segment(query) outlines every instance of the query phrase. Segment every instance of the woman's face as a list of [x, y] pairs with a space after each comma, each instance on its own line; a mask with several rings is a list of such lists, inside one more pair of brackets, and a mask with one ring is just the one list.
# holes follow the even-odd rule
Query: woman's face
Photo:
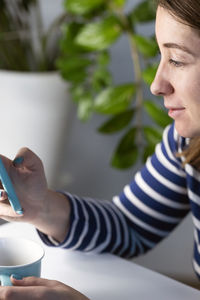
[[160, 95], [164, 97], [164, 104], [168, 111], [169, 116], [175, 120], [175, 127], [179, 134], [185, 137], [189, 137], [200, 136], [200, 37], [194, 29], [177, 21], [166, 9], [159, 7], [158, 6], [156, 20], [156, 34], [158, 45], [160, 49], [161, 57], [160, 63], [154, 80], [151, 86], [151, 92], [155, 95]]

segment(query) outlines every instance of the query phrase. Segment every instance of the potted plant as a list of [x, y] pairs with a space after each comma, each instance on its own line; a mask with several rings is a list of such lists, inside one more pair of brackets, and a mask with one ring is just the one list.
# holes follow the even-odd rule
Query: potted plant
[[[73, 99], [77, 104], [78, 117], [84, 121], [88, 120], [94, 112], [107, 116], [107, 120], [98, 129], [99, 132], [105, 134], [113, 134], [121, 132], [121, 138], [112, 155], [111, 163], [115, 168], [125, 169], [133, 166], [136, 162], [145, 160], [153, 151], [156, 143], [160, 141], [162, 129], [171, 121], [163, 109], [152, 96], [145, 96], [144, 89], [151, 84], [157, 68], [156, 59], [158, 52], [156, 41], [154, 36], [145, 36], [138, 33], [138, 25], [155, 22], [155, 9], [152, 2], [147, 0], [142, 1], [129, 12], [125, 10], [126, 0], [65, 0], [65, 10], [72, 20], [63, 26], [63, 33], [61, 41], [61, 54], [57, 62], [57, 65], [64, 79], [70, 83], [70, 91]], [[128, 38], [135, 77], [125, 84], [115, 84], [113, 81], [113, 74], [109, 71], [110, 55], [110, 48], [123, 34]], [[145, 113], [152, 121], [150, 126], [145, 123], [143, 116]]]
[[66, 128], [69, 124], [68, 121], [70, 109], [68, 86], [58, 73], [56, 66], [56, 60], [59, 54], [60, 25], [65, 22], [66, 14], [60, 16], [46, 29], [44, 29], [39, 0], [19, 0], [13, 1], [1, 0], [0, 4], [0, 106], [2, 114], [1, 119], [1, 137], [4, 142], [1, 145], [1, 153], [12, 158], [13, 158], [20, 147], [28, 146], [40, 156], [44, 162], [48, 180], [50, 185], [53, 185], [57, 175], [58, 159], [61, 153], [63, 137], [64, 132], [66, 136]]

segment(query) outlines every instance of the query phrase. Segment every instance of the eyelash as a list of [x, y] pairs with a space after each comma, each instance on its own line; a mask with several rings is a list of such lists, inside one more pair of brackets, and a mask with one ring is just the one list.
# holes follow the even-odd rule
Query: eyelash
[[172, 59], [169, 59], [169, 63], [176, 67], [182, 67], [184, 64], [182, 62], [176, 61]]
[[[169, 64], [170, 64], [177, 68], [179, 67], [183, 67], [184, 65], [184, 63], [182, 62], [171, 59], [169, 59]], [[159, 53], [159, 57], [161, 57], [161, 53], [159, 49], [158, 55]], [[160, 59], [159, 60], [160, 62]]]

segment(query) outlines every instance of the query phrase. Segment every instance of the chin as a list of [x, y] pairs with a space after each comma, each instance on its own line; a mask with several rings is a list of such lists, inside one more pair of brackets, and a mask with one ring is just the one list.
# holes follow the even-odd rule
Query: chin
[[184, 125], [186, 124], [182, 125], [184, 124], [179, 124], [179, 123], [175, 121], [175, 127], [179, 135], [183, 137], [188, 138], [200, 137], [200, 128], [196, 128], [195, 126], [190, 126], [190, 124]]

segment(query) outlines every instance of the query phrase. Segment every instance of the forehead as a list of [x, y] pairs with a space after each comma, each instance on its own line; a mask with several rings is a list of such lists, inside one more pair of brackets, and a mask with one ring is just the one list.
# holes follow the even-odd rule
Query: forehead
[[193, 47], [199, 47], [200, 50], [200, 37], [194, 29], [187, 25], [180, 22], [174, 17], [165, 9], [161, 7], [158, 7], [156, 17], [156, 25], [155, 29], [157, 38], [159, 44], [166, 43], [178, 43], [185, 44], [185, 43]]

